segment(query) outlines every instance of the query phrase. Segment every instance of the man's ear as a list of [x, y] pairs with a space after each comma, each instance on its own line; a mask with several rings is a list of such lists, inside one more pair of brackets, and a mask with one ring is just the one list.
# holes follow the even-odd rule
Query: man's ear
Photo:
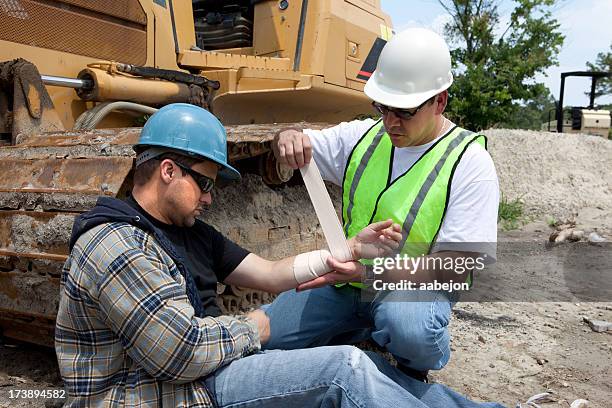
[[436, 114], [441, 114], [444, 112], [447, 105], [448, 99], [448, 92], [449, 91], [445, 90], [444, 91], [437, 95], [436, 98], [436, 103], [437, 101], [436, 108]]
[[172, 180], [175, 174], [176, 168], [172, 162], [171, 160], [165, 159], [160, 164], [159, 173], [162, 180], [165, 184], [169, 184]]

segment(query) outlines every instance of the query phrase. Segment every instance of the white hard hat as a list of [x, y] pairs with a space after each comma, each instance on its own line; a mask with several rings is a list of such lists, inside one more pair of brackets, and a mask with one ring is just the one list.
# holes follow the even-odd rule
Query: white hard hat
[[388, 106], [403, 109], [407, 109], [417, 107], [435, 95], [450, 87], [453, 81], [450, 52], [444, 39], [434, 32], [423, 28], [410, 28], [394, 36], [385, 46], [380, 55], [376, 70], [366, 84], [364, 91], [366, 95], [375, 101]]

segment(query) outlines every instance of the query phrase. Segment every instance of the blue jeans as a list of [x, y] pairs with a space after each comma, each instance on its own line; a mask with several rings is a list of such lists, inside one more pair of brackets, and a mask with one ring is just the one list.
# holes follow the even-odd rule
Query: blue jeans
[[425, 384], [406, 376], [377, 354], [367, 354], [353, 346], [334, 346], [300, 350], [264, 352], [236, 360], [207, 377], [205, 381], [219, 407], [271, 407], [278, 408], [287, 407], [296, 408], [319, 407], [362, 408], [393, 407], [498, 408], [503, 406], [491, 403], [476, 403], [440, 384]]
[[[266, 349], [294, 349], [339, 344], [351, 344], [370, 338], [380, 346], [386, 348], [396, 359], [398, 363], [419, 371], [438, 370], [445, 366], [450, 357], [450, 339], [448, 328], [453, 303], [445, 292], [397, 292], [388, 293], [386, 298], [363, 302], [359, 290], [349, 286], [338, 288], [328, 287], [302, 292], [291, 291], [283, 293], [272, 303], [261, 307], [270, 319], [271, 339], [265, 346]], [[406, 301], [406, 296], [411, 296], [411, 301]], [[399, 301], [392, 301], [400, 295]]]

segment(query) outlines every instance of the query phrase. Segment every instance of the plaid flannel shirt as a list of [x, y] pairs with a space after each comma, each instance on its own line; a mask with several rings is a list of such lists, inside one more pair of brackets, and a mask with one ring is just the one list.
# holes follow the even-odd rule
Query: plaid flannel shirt
[[69, 396], [68, 407], [213, 407], [213, 401], [201, 379], [227, 363], [258, 350], [260, 346], [257, 329], [252, 320], [227, 316], [197, 318], [186, 295], [185, 282], [176, 265], [150, 234], [130, 224], [114, 221], [94, 227], [79, 237], [64, 267], [61, 282], [61, 294], [55, 334], [55, 344], [60, 370]]

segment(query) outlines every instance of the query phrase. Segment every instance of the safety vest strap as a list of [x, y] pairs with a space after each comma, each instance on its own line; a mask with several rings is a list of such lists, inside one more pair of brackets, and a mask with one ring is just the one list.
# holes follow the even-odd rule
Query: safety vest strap
[[[388, 174], [389, 161], [392, 150], [392, 145], [384, 141], [383, 137], [387, 134], [381, 119], [366, 133], [352, 151], [345, 169], [343, 184], [343, 223], [345, 234], [350, 237], [354, 235], [351, 225], [355, 222], [361, 225], [364, 221], [361, 217], [363, 213], [354, 211], [355, 197], [359, 196], [359, 205], [365, 204], [362, 200], [367, 202], [373, 209], [378, 192], [382, 191], [387, 185], [387, 179], [382, 177], [366, 183], [360, 183], [367, 167], [369, 174], [373, 171], [383, 174]], [[368, 190], [369, 194], [358, 194], [358, 190]]]

